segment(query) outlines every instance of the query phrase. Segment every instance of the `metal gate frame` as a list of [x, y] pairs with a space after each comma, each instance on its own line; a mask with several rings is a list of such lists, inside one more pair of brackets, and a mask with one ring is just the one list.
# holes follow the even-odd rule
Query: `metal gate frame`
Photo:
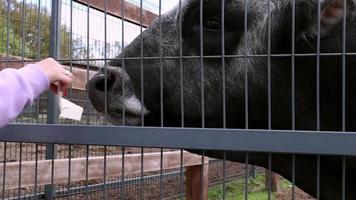
[[351, 156], [356, 155], [356, 134], [349, 132], [304, 131], [253, 130], [216, 129], [184, 128], [165, 128], [143, 127], [85, 126], [59, 125], [22, 125], [10, 125], [4, 128], [0, 129], [0, 136], [2, 141], [7, 142], [21, 142], [38, 143], [61, 144], [80, 144], [93, 145], [116, 146], [147, 147], [181, 149], [194, 149], [217, 150], [232, 151], [255, 152], [285, 153], [290, 154], [336, 155]]

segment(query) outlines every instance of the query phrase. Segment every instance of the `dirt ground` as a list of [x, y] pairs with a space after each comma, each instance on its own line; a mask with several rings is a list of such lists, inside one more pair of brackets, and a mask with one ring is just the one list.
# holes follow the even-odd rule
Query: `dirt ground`
[[[276, 195], [277, 199], [278, 200], [291, 200], [292, 198], [292, 190], [290, 189], [283, 189]], [[316, 199], [312, 197], [304, 192], [298, 188], [296, 188], [295, 193], [295, 200], [314, 200]]]

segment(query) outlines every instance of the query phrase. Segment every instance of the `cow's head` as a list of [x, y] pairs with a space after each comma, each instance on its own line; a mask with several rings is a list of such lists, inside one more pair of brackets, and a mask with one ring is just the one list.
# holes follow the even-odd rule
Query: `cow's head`
[[[219, 0], [196, 0], [187, 0], [158, 19], [130, 44], [124, 50], [124, 54], [119, 55], [117, 60], [111, 62], [107, 70], [102, 69], [88, 82], [89, 98], [97, 111], [104, 112], [106, 104], [108, 119], [114, 124], [122, 124], [123, 109], [125, 113], [125, 125], [135, 125], [140, 124], [156, 126], [180, 126], [183, 119], [186, 126], [202, 126], [202, 116], [204, 116], [205, 125], [211, 127], [222, 127], [225, 109], [227, 126], [238, 127], [244, 123], [245, 113], [245, 76], [248, 75], [249, 101], [257, 106], [251, 106], [250, 111], [260, 111], [265, 110], [266, 95], [268, 79], [268, 65], [267, 56], [270, 48], [271, 53], [291, 54], [292, 48], [293, 0], [273, 0], [269, 1], [253, 0], [224, 0], [224, 7]], [[334, 40], [342, 35], [342, 23], [345, 15], [348, 24], [355, 14], [355, 0], [347, 0], [346, 15], [344, 11], [344, 0], [320, 0], [320, 16], [318, 16], [318, 0], [295, 0], [295, 53], [306, 52], [316, 52], [318, 33], [318, 21], [320, 17], [320, 35], [322, 51], [329, 52], [341, 51], [341, 42], [334, 45], [327, 45], [327, 40]], [[290, 67], [290, 57], [271, 60], [272, 73], [277, 76], [284, 73], [278, 66]], [[224, 21], [222, 21], [222, 7], [224, 8]], [[203, 18], [200, 22], [201, 6]], [[224, 60], [220, 56], [224, 54], [227, 55]], [[105, 72], [107, 76], [105, 85]], [[106, 90], [108, 95], [103, 95]], [[221, 33], [224, 26], [224, 34]]]

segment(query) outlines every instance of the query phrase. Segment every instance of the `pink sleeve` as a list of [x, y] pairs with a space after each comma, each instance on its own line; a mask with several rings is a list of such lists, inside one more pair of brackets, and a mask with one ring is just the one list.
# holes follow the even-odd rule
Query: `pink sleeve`
[[4, 126], [12, 120], [14, 119], [21, 113], [25, 106], [31, 104], [38, 96], [49, 88], [49, 80], [41, 70], [34, 64], [30, 64], [18, 70], [9, 68], [4, 70], [0, 71], [0, 127]]

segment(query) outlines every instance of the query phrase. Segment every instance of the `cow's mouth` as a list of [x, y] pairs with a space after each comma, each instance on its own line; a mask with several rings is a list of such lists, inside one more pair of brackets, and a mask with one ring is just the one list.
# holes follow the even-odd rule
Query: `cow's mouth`
[[[100, 113], [104, 114], [107, 119], [114, 125], [137, 125], [141, 123], [142, 115], [146, 115], [150, 112], [135, 94], [133, 90], [128, 82], [125, 85], [124, 92], [125, 90], [125, 95], [119, 95], [123, 93], [122, 91], [122, 81], [128, 81], [125, 72], [116, 68], [106, 68], [106, 77], [103, 70], [100, 71], [90, 79], [87, 85], [89, 94], [90, 101], [96, 110]], [[127, 79], [123, 79], [124, 76]], [[123, 115], [123, 110], [125, 112]]]
[[111, 112], [112, 113], [108, 113], [107, 118], [111, 123], [115, 125], [126, 126], [132, 126], [139, 125], [141, 122], [141, 115], [138, 115], [126, 112], [125, 112], [124, 116], [122, 112], [121, 113]]

